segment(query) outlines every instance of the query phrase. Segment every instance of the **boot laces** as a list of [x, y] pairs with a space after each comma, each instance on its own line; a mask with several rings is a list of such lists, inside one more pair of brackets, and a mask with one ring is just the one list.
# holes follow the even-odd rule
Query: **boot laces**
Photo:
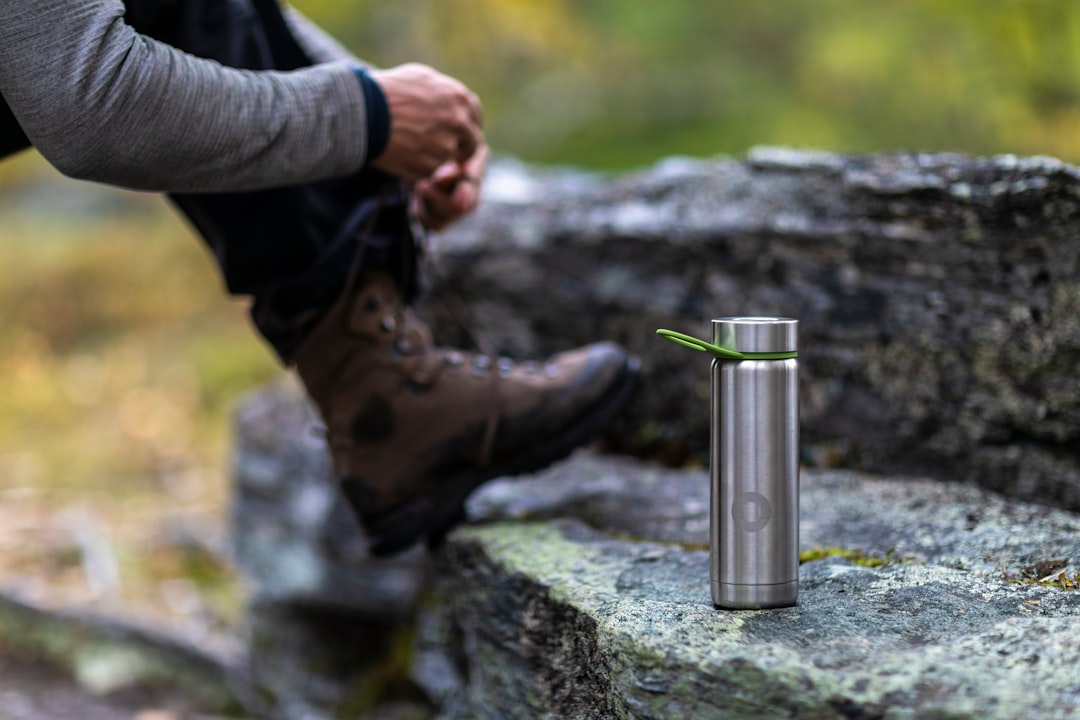
[[[479, 332], [467, 308], [457, 295], [448, 290], [446, 301], [446, 308], [451, 318], [461, 329], [480, 353], [474, 362], [474, 369], [487, 370], [494, 361], [499, 366], [492, 372], [488, 372], [491, 379], [489, 386], [489, 407], [478, 462], [479, 467], [488, 467], [491, 463], [500, 418], [503, 411], [501, 380], [504, 374], [508, 375], [513, 363], [509, 358], [501, 358], [495, 353], [492, 345], [483, 333]], [[408, 206], [412, 235], [427, 274], [438, 281], [442, 280], [441, 273], [429, 249], [430, 237], [427, 229], [419, 219], [414, 203], [410, 202]], [[449, 287], [443, 282], [442, 287]]]

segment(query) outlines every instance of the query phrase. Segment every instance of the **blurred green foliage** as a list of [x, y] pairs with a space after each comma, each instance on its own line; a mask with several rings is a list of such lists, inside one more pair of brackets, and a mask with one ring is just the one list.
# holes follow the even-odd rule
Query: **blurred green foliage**
[[1066, 0], [917, 0], [861, 2], [853, 0], [663, 0], [293, 0], [296, 6], [323, 24], [363, 58], [381, 66], [420, 59], [462, 79], [481, 94], [487, 108], [489, 137], [494, 148], [534, 161], [614, 168], [641, 166], [667, 154], [709, 155], [738, 153], [755, 144], [780, 144], [852, 151], [904, 149], [1053, 155], [1071, 161], [1080, 160], [1080, 4]]
[[[232, 618], [240, 606], [237, 579], [188, 539], [196, 536], [210, 545], [219, 545], [228, 493], [229, 411], [238, 394], [281, 373], [276, 361], [250, 330], [243, 302], [226, 299], [210, 258], [196, 237], [157, 196], [124, 192], [62, 179], [30, 152], [0, 164], [0, 464], [0, 587], [25, 585], [50, 603], [97, 603], [128, 618], [214, 632], [220, 617]], [[86, 560], [93, 549], [116, 562], [117, 581], [93, 577]], [[189, 561], [193, 550], [206, 556], [198, 562]]]

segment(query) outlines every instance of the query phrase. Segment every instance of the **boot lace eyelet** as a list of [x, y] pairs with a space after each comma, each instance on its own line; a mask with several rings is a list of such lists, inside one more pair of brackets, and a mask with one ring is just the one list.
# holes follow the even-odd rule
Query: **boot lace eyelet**
[[472, 364], [471, 373], [473, 376], [478, 378], [486, 376], [492, 367], [492, 363], [490, 358], [484, 355], [480, 355], [475, 357]]

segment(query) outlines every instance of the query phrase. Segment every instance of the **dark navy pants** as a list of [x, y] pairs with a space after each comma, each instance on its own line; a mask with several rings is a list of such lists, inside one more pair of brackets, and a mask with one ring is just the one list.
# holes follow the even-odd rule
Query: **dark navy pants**
[[[407, 220], [407, 198], [400, 181], [373, 169], [365, 169], [352, 176], [263, 191], [216, 194], [171, 194], [168, 199], [188, 218], [215, 255], [230, 294], [250, 296], [253, 323], [287, 364], [304, 336], [339, 295], [354, 261], [360, 234], [369, 234], [364, 265], [384, 267], [409, 280], [415, 278], [416, 255]], [[292, 70], [312, 63], [289, 31], [275, 0], [126, 0], [128, 22], [138, 31], [190, 53], [238, 68]], [[0, 158], [31, 145], [0, 96]], [[416, 292], [413, 280], [404, 290], [409, 297]]]

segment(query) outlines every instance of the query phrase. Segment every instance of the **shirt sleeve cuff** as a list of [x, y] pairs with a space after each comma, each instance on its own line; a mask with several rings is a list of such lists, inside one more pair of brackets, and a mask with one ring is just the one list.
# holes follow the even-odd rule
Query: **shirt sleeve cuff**
[[356, 67], [354, 72], [359, 80], [364, 95], [368, 136], [368, 148], [366, 164], [378, 158], [384, 151], [389, 140], [391, 119], [388, 104], [384, 94], [380, 86], [368, 73], [364, 68]]

